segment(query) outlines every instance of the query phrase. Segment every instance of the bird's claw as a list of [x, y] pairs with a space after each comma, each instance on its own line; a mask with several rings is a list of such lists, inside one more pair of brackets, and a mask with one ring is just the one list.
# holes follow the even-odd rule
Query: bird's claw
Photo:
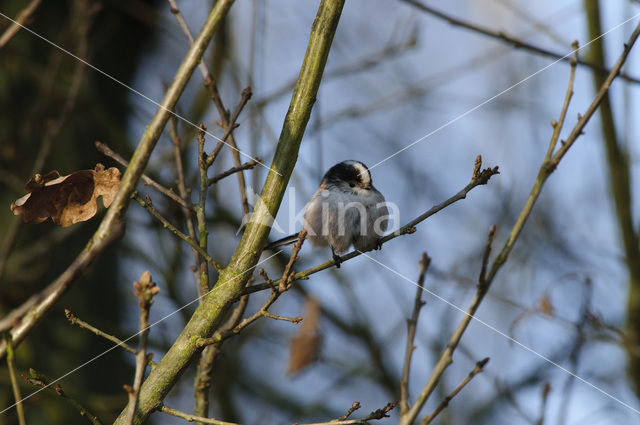
[[334, 253], [333, 253], [332, 257], [335, 263], [336, 267], [336, 268], [340, 268], [342, 262], [342, 258], [338, 255]]

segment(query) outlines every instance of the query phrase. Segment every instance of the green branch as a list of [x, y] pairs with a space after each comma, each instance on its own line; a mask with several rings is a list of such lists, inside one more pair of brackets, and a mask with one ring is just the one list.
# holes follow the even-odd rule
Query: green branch
[[[228, 266], [220, 274], [214, 289], [205, 298], [174, 343], [143, 384], [140, 394], [138, 408], [133, 423], [140, 424], [155, 410], [160, 409], [163, 400], [190, 362], [199, 351], [196, 341], [210, 335], [231, 303], [241, 292], [246, 281], [251, 275], [266, 244], [271, 227], [271, 218], [275, 216], [282, 200], [291, 174], [295, 165], [300, 145], [315, 99], [343, 6], [345, 0], [322, 0], [312, 28], [306, 53], [272, 163], [271, 168], [261, 193], [261, 200], [256, 206], [242, 238]], [[123, 412], [115, 423], [122, 425], [124, 418]]]

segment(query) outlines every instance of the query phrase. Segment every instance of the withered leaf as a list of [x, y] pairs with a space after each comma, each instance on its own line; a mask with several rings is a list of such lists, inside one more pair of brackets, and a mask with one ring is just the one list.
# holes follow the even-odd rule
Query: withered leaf
[[301, 326], [297, 335], [292, 338], [290, 344], [290, 353], [288, 365], [288, 374], [293, 376], [318, 359], [322, 342], [322, 335], [320, 329], [320, 324], [321, 310], [319, 302], [314, 297], [309, 297], [305, 306], [305, 316]]
[[21, 215], [25, 223], [40, 223], [51, 217], [53, 222], [63, 227], [67, 227], [75, 223], [88, 220], [97, 213], [97, 198], [102, 195], [102, 201], [105, 207], [109, 206], [113, 200], [119, 188], [121, 173], [117, 168], [113, 167], [107, 169], [101, 164], [97, 164], [94, 170], [80, 170], [66, 176], [60, 176], [56, 170], [43, 175], [37, 174], [26, 183], [26, 189], [29, 193], [11, 204], [11, 210], [16, 215]]

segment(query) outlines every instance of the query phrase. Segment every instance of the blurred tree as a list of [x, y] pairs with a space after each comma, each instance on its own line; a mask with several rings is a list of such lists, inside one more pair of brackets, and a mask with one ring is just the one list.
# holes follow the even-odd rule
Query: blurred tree
[[[114, 88], [114, 82], [25, 30], [21, 29], [0, 50], [0, 178], [4, 188], [0, 195], [0, 233], [3, 237], [0, 252], [0, 315], [4, 315], [54, 279], [72, 262], [95, 229], [97, 221], [87, 222], [63, 232], [49, 221], [38, 226], [26, 226], [5, 207], [24, 194], [24, 184], [35, 173], [43, 173], [56, 169], [63, 175], [79, 169], [90, 169], [104, 160], [95, 149], [93, 141], [102, 138], [114, 141], [114, 146], [125, 155], [132, 151], [127, 128], [131, 112], [129, 92], [123, 88]], [[61, 2], [43, 1], [24, 25], [102, 70], [127, 83], [133, 78], [141, 59], [152, 45], [155, 29], [156, 13], [154, 0], [118, 1], [69, 0]], [[94, 264], [89, 274], [38, 327], [34, 335], [17, 349], [17, 367], [22, 373], [30, 366], [51, 377], [57, 377], [112, 345], [86, 331], [71, 332], [63, 311], [65, 307], [82, 318], [113, 333], [118, 333], [123, 307], [117, 285], [118, 258], [115, 250], [109, 250]], [[67, 392], [103, 419], [113, 418], [126, 398], [121, 385], [129, 381], [130, 367], [109, 368], [89, 367], [82, 373], [74, 374], [65, 386]], [[79, 422], [77, 411], [44, 391], [29, 401], [43, 400], [42, 408], [28, 410], [28, 423], [68, 424]], [[14, 18], [26, 5], [23, 0], [9, 0], [2, 3], [2, 13]], [[13, 404], [13, 397], [8, 386], [3, 385], [0, 394], [3, 405]], [[15, 411], [0, 416], [0, 423], [12, 423]], [[0, 17], [0, 33], [13, 24]], [[1, 377], [4, 384], [9, 380], [4, 367]], [[123, 358], [121, 353], [113, 353], [114, 357]]]

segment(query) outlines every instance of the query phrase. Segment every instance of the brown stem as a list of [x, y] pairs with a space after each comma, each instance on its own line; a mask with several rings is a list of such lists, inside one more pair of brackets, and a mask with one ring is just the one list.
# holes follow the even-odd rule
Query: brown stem
[[403, 416], [409, 409], [409, 394], [408, 390], [412, 355], [416, 347], [414, 343], [418, 320], [421, 308], [426, 303], [422, 301], [422, 294], [424, 291], [424, 280], [431, 260], [426, 253], [423, 253], [419, 263], [420, 267], [420, 273], [418, 278], [413, 310], [411, 317], [407, 321], [407, 341], [406, 345], [402, 378], [400, 384], [400, 412]]
[[[65, 309], [65, 314], [70, 323], [77, 326], [88, 330], [96, 335], [106, 339], [114, 343], [122, 348], [126, 351], [132, 354], [137, 355], [139, 351], [132, 347], [127, 344], [115, 336], [107, 333], [78, 318], [74, 315], [67, 309]], [[156, 363], [152, 359], [147, 362], [152, 366], [150, 367], [154, 367]]]
[[[571, 55], [564, 55], [529, 43], [507, 34], [503, 31], [496, 31], [449, 15], [432, 7], [415, 0], [400, 0], [412, 6], [439, 19], [447, 21], [449, 24], [470, 30], [509, 44], [516, 48], [527, 50], [538, 54], [558, 60], [569, 61]], [[612, 71], [596, 63], [583, 60], [578, 60], [579, 64], [589, 68], [602, 75], [607, 75]], [[640, 83], [640, 78], [621, 73], [620, 78], [633, 83]], [[598, 32], [598, 37], [603, 32]]]
[[4, 47], [27, 22], [40, 4], [42, 0], [32, 0], [26, 7], [19, 12], [15, 19], [11, 24], [0, 37], [0, 48]]
[[222, 266], [209, 256], [207, 252], [188, 236], [183, 233], [173, 225], [156, 210], [149, 196], [146, 196], [146, 200], [144, 200], [137, 195], [134, 195], [133, 198], [152, 215], [157, 219], [170, 231], [175, 235], [186, 242], [193, 248], [210, 264], [217, 270], [221, 270]]
[[431, 423], [449, 404], [452, 399], [479, 373], [482, 372], [484, 367], [488, 363], [489, 359], [488, 357], [484, 359], [477, 362], [474, 368], [460, 384], [448, 395], [444, 399], [432, 413], [422, 420], [421, 425], [427, 425]]
[[[141, 178], [145, 184], [155, 189], [162, 194], [176, 202], [183, 208], [190, 209], [191, 207], [189, 203], [175, 193], [172, 189], [168, 189], [145, 174], [141, 174]], [[98, 151], [106, 156], [111, 158], [125, 167], [128, 167], [129, 162], [112, 150], [109, 146], [104, 143], [96, 140], [94, 143]]]
[[141, 275], [139, 282], [134, 282], [134, 293], [138, 296], [140, 309], [139, 318], [139, 345], [138, 352], [136, 356], [136, 367], [134, 377], [134, 383], [132, 388], [126, 387], [129, 394], [129, 402], [127, 416], [125, 423], [132, 424], [135, 415], [140, 389], [148, 361], [147, 352], [147, 344], [149, 329], [149, 316], [150, 308], [153, 302], [153, 297], [158, 293], [159, 289], [152, 280], [150, 272], [146, 271]]

